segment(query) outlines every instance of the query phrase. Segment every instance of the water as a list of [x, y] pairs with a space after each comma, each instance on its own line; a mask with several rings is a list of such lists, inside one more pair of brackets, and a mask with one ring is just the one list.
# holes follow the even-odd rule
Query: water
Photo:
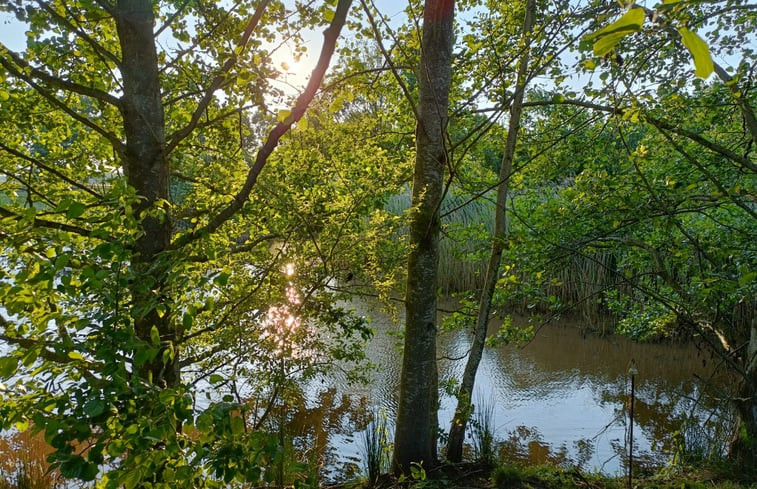
[[[617, 475], [624, 473], [627, 461], [629, 381], [628, 368], [631, 358], [635, 359], [637, 367], [634, 436], [634, 458], [653, 464], [664, 464], [672, 454], [676, 441], [674, 433], [679, 430], [684, 419], [690, 418], [689, 429], [700, 441], [711, 412], [707, 403], [698, 401], [701, 395], [696, 378], [709, 378], [712, 370], [710, 358], [690, 345], [663, 344], [637, 344], [620, 337], [603, 338], [582, 334], [581, 324], [564, 321], [540, 328], [533, 341], [522, 347], [512, 345], [485, 350], [478, 373], [474, 404], [491, 406], [498, 449], [502, 457], [525, 459], [531, 463], [552, 462], [579, 466], [585, 470]], [[344, 372], [339, 371], [310, 381], [298, 398], [288, 404], [296, 444], [305, 453], [325, 452], [324, 476], [328, 479], [344, 479], [361, 470], [361, 435], [374, 412], [380, 412], [390, 423], [394, 418], [398, 402], [401, 361], [401, 316], [394, 319], [379, 311], [373, 302], [354, 300], [350, 304], [358, 314], [370, 317], [376, 334], [367, 346], [366, 355], [377, 368], [369, 372], [370, 383], [350, 385]], [[460, 331], [444, 332], [439, 339], [438, 350], [441, 383], [461, 376], [470, 342], [468, 335]], [[440, 427], [447, 431], [455, 404], [453, 397], [446, 395], [441, 398]], [[712, 418], [708, 424], [728, 427], [728, 422]]]
[[[485, 350], [477, 377], [473, 404], [492, 406], [496, 439], [502, 456], [527, 460], [532, 463], [553, 462], [580, 466], [583, 470], [600, 471], [609, 475], [623, 475], [627, 462], [628, 410], [630, 391], [629, 362], [634, 358], [637, 366], [634, 435], [634, 458], [655, 465], [665, 464], [675, 448], [675, 435], [684, 419], [690, 419], [689, 425], [695, 427], [716, 422], [701, 395], [696, 377], [707, 378], [711, 373], [710, 358], [691, 345], [663, 344], [638, 344], [621, 337], [601, 337], [583, 334], [579, 324], [564, 321], [541, 328], [531, 342], [521, 347], [511, 345]], [[371, 412], [380, 411], [391, 422], [395, 416], [398, 400], [401, 359], [398, 335], [402, 319], [393, 320], [379, 311], [369, 302], [352, 302], [357, 312], [369, 316], [377, 333], [366, 349], [368, 357], [378, 368], [371, 373], [369, 385], [351, 385], [338, 373], [317, 379], [306, 387], [308, 412], [320, 411], [328, 420], [317, 415], [309, 418], [309, 422], [322, 426], [331, 452], [330, 466], [340, 473], [350, 464], [360, 466], [360, 435]], [[464, 331], [445, 332], [439, 339], [438, 350], [441, 382], [461, 376], [470, 341]], [[450, 395], [443, 395], [439, 415], [440, 427], [447, 431], [456, 403]]]

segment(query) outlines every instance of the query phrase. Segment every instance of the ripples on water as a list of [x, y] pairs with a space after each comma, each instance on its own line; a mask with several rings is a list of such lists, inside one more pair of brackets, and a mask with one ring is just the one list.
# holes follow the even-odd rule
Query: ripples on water
[[[543, 327], [531, 343], [522, 348], [508, 346], [485, 350], [477, 377], [474, 404], [488, 403], [493, 406], [495, 433], [502, 457], [516, 457], [538, 463], [549, 461], [574, 465], [612, 475], [623, 474], [626, 462], [627, 416], [630, 382], [627, 372], [630, 360], [635, 359], [637, 366], [634, 435], [634, 458], [653, 464], [663, 464], [672, 454], [675, 433], [688, 416], [698, 427], [712, 414], [705, 402], [697, 402], [700, 396], [695, 377], [708, 377], [710, 369], [702, 353], [690, 345], [664, 344], [638, 344], [621, 337], [602, 338], [583, 334], [578, 325], [563, 323]], [[398, 325], [367, 303], [354, 302], [356, 310], [371, 317], [376, 333], [367, 350], [368, 359], [378, 365], [368, 385], [348, 385], [343, 376], [333, 375], [318, 379], [307, 387], [308, 398], [315, 399], [330, 391], [330, 399], [342, 398], [342, 405], [333, 405], [332, 409], [343, 410], [344, 404], [359, 405], [367, 411], [334, 431], [329, 442], [332, 468], [359, 463], [359, 435], [372, 411], [381, 411], [390, 422], [395, 416], [398, 398], [401, 358], [397, 335]], [[439, 357], [459, 358], [468, 350], [469, 340], [464, 332], [454, 331], [439, 337]], [[440, 381], [461, 376], [465, 361], [440, 360]], [[438, 419], [442, 429], [447, 430], [455, 407], [454, 398], [443, 396]]]

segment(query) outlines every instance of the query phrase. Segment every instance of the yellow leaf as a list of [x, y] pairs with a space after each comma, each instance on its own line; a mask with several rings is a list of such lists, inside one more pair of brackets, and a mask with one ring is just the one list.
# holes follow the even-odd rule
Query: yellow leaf
[[593, 50], [595, 56], [603, 56], [613, 50], [619, 41], [628, 34], [639, 31], [644, 23], [645, 17], [645, 13], [642, 8], [634, 7], [629, 10], [616, 21], [600, 30], [585, 37], [588, 40], [596, 39]]
[[714, 66], [707, 43], [699, 36], [685, 27], [684, 27], [677, 29], [681, 35], [682, 41], [684, 45], [693, 57], [695, 68], [695, 72], [696, 76], [705, 79], [714, 71]]
[[277, 122], [281, 123], [285, 122], [287, 118], [291, 115], [291, 111], [289, 110], [283, 110], [278, 112], [277, 117]]

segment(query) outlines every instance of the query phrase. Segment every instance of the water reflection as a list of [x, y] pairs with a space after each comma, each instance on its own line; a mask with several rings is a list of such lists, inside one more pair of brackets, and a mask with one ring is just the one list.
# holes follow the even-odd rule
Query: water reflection
[[[676, 435], [683, 423], [697, 427], [708, 421], [712, 426], [718, 422], [706, 403], [698, 401], [701, 395], [696, 379], [711, 375], [709, 358], [690, 345], [637, 344], [620, 337], [601, 338], [583, 334], [580, 325], [563, 323], [542, 328], [531, 343], [522, 348], [507, 346], [485, 351], [478, 374], [474, 404], [492, 403], [496, 438], [501, 456], [525, 459], [532, 463], [551, 462], [576, 464], [588, 470], [598, 470], [611, 475], [622, 474], [625, 469], [627, 434], [627, 411], [630, 384], [627, 372], [630, 359], [635, 358], [637, 366], [634, 440], [635, 458], [646, 464], [663, 464], [675, 449]], [[368, 349], [368, 358], [378, 366], [368, 386], [349, 386], [338, 376], [323, 377], [307, 387], [309, 394], [314, 400], [326, 385], [331, 396], [342, 398], [342, 406], [349, 404], [369, 411], [380, 409], [392, 420], [397, 407], [401, 359], [397, 335], [401, 318], [394, 322], [368, 302], [355, 301], [353, 305], [360, 315], [369, 315], [377, 332]], [[466, 333], [454, 330], [439, 337], [440, 379], [460, 378], [465, 360], [449, 360], [464, 356], [470, 346]], [[332, 455], [346, 464], [359, 453], [355, 433], [342, 433], [331, 440]], [[446, 429], [454, 411], [454, 399], [448, 396], [442, 399], [439, 417], [442, 429]], [[363, 429], [364, 425], [357, 421], [355, 429]]]

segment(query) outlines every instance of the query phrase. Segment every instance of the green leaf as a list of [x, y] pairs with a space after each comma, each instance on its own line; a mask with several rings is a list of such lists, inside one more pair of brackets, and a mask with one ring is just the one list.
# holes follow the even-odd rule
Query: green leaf
[[677, 29], [681, 35], [683, 44], [689, 51], [693, 58], [696, 76], [705, 79], [714, 71], [714, 66], [707, 43], [699, 36], [685, 27], [684, 27]]
[[212, 417], [208, 412], [204, 412], [197, 417], [195, 421], [195, 426], [200, 432], [207, 433], [211, 431], [213, 426]]
[[74, 219], [80, 217], [84, 212], [86, 208], [85, 204], [78, 202], [73, 202], [68, 208], [66, 214], [67, 218]]
[[232, 434], [240, 434], [244, 432], [244, 422], [240, 416], [233, 415], [230, 420], [230, 426]]
[[69, 255], [65, 254], [60, 254], [56, 257], [54, 265], [57, 270], [60, 270], [64, 268], [68, 265], [70, 259]]
[[85, 403], [83, 407], [84, 413], [90, 418], [94, 418], [98, 416], [104, 412], [106, 408], [105, 402], [100, 399], [91, 399]]
[[5, 101], [9, 99], [10, 97], [9, 93], [8, 92], [4, 90], [0, 90], [0, 101]]
[[194, 319], [192, 315], [188, 313], [184, 313], [182, 319], [182, 323], [185, 330], [186, 331], [190, 330], [191, 329], [193, 325]]
[[632, 8], [622, 15], [618, 20], [596, 32], [588, 35], [585, 39], [596, 39], [593, 48], [594, 55], [599, 56], [603, 56], [613, 50], [619, 41], [628, 34], [639, 31], [644, 23], [645, 17], [644, 9], [639, 8]]
[[157, 327], [158, 326], [153, 325], [151, 329], [150, 334], [151, 342], [155, 345], [159, 345], [161, 341], [160, 337], [160, 333]]
[[757, 272], [750, 272], [745, 274], [740, 277], [738, 283], [740, 287], [742, 287], [748, 284], [753, 281], [757, 278]]
[[142, 480], [143, 476], [143, 469], [137, 467], [130, 471], [126, 472], [121, 481], [126, 489], [132, 489]]
[[75, 351], [70, 351], [67, 356], [71, 359], [74, 360], [84, 360], [84, 356], [80, 353]]
[[230, 274], [225, 272], [221, 272], [218, 276], [215, 277], [214, 281], [217, 285], [222, 286], [226, 286], [228, 283], [228, 281]]
[[209, 383], [211, 384], [215, 384], [220, 382], [224, 380], [224, 377], [218, 374], [211, 374], [209, 378]]
[[282, 123], [284, 123], [291, 114], [291, 110], [282, 110], [278, 112], [277, 117], [277, 122]]
[[8, 378], [12, 376], [16, 371], [18, 366], [18, 362], [16, 358], [8, 357], [0, 357], [0, 378]]

